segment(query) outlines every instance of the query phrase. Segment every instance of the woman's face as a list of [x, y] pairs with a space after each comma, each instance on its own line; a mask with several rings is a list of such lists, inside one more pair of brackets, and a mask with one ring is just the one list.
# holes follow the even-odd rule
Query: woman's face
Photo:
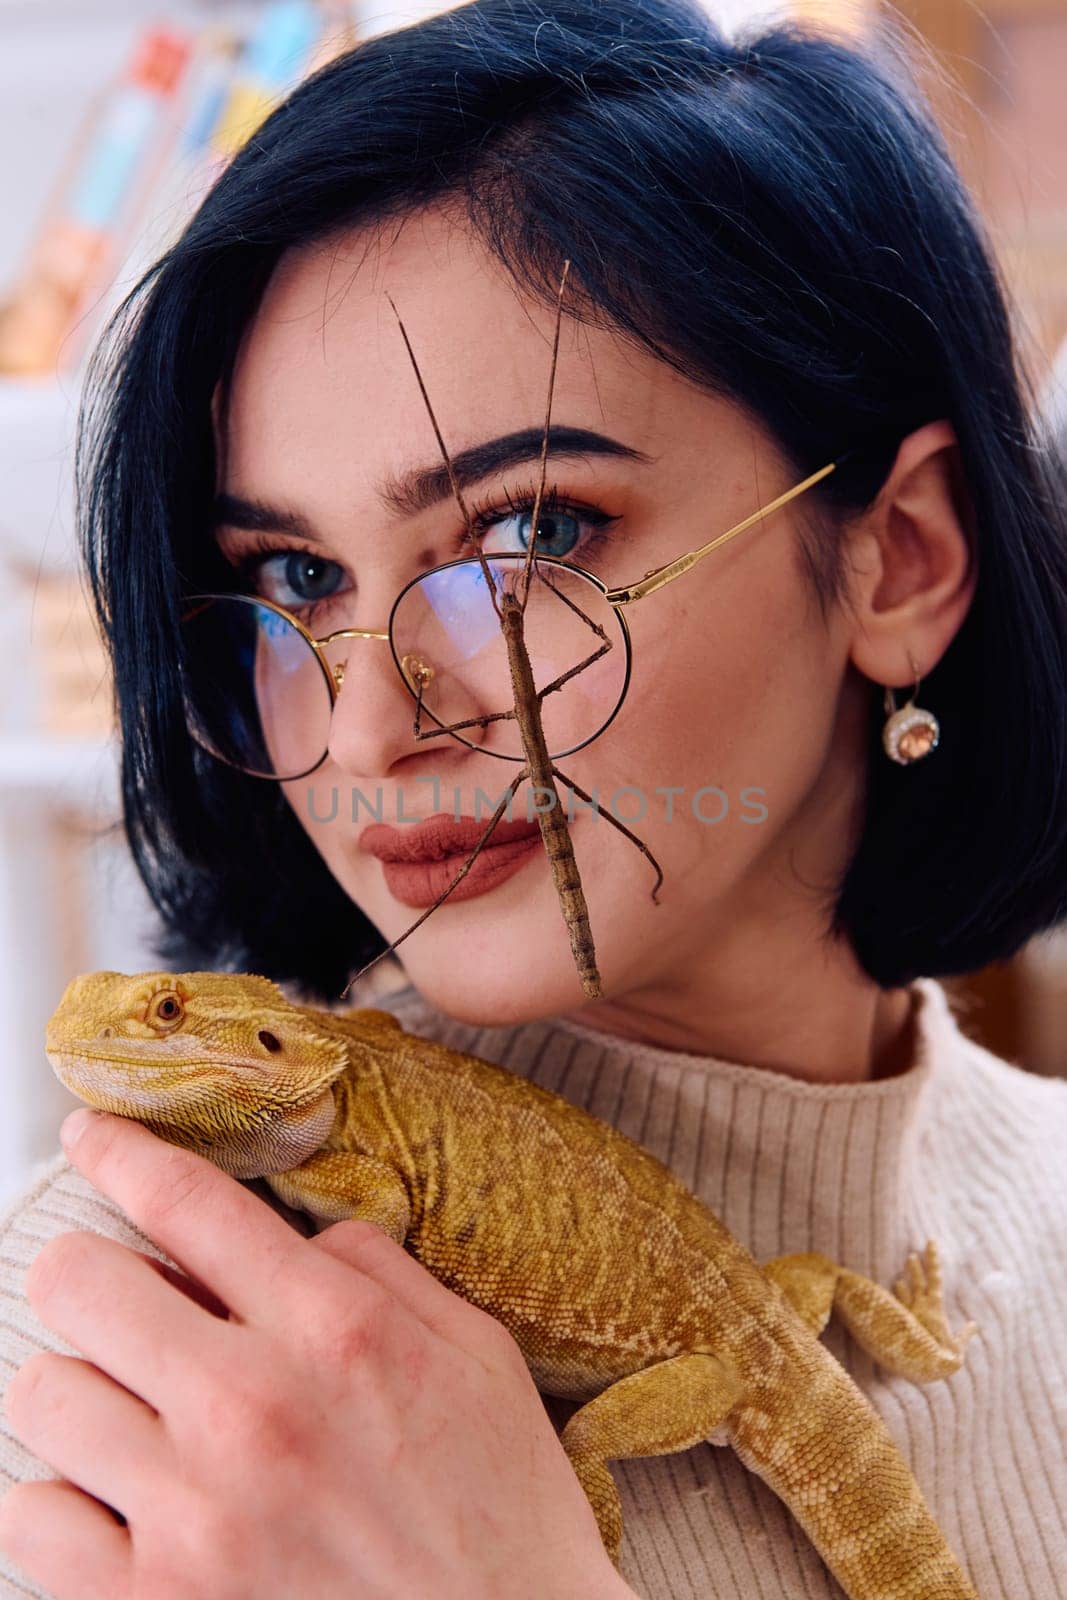
[[[708, 993], [737, 962], [814, 949], [825, 926], [829, 896], [859, 827], [868, 682], [850, 666], [848, 620], [836, 611], [824, 620], [804, 575], [797, 524], [815, 508], [802, 496], [726, 544], [669, 586], [627, 608], [634, 662], [624, 706], [598, 739], [558, 763], [564, 776], [598, 799], [601, 815], [572, 803], [572, 838], [608, 1009], [666, 1015], [696, 986]], [[225, 557], [242, 568], [237, 588], [267, 596], [299, 615], [317, 638], [340, 628], [385, 629], [396, 594], [421, 571], [466, 554], [463, 518], [442, 477], [440, 448], [392, 307], [402, 317], [450, 456], [517, 433], [530, 435], [526, 458], [465, 483], [464, 498], [481, 515], [487, 551], [524, 550], [548, 392], [555, 309], [530, 302], [464, 226], [435, 208], [409, 217], [393, 237], [357, 233], [283, 259], [243, 342], [220, 435], [221, 491], [299, 516], [301, 536], [263, 516], [255, 533], [223, 521], [217, 535]], [[557, 498], [543, 525], [552, 550], [615, 586], [713, 539], [795, 482], [763, 428], [735, 404], [707, 394], [613, 334], [562, 318], [551, 423], [614, 443], [548, 454], [547, 483]], [[330, 726], [328, 759], [308, 777], [284, 784], [287, 798], [333, 875], [389, 941], [399, 938], [466, 858], [453, 825], [501, 795], [520, 768], [448, 737], [416, 740], [413, 703], [383, 642], [371, 638], [330, 650], [348, 662]], [[581, 1009], [582, 995], [548, 859], [538, 841], [493, 855], [403, 943], [398, 954], [420, 991], [455, 1016], [501, 1024]], [[611, 810], [646, 844], [664, 872], [657, 905], [651, 863], [602, 813]], [[402, 504], [395, 488], [416, 473], [433, 474], [428, 490]], [[410, 819], [434, 815], [447, 824], [429, 844]], [[512, 818], [526, 822], [528, 782], [517, 792]], [[446, 867], [426, 865], [434, 850], [445, 850]], [[415, 855], [405, 867], [381, 857]]]

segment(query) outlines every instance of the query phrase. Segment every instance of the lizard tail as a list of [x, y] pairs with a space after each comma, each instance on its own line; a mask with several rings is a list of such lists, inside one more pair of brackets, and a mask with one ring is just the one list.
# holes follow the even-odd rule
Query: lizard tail
[[851, 1600], [979, 1600], [935, 1520], [917, 1482], [878, 1413], [848, 1375], [821, 1346], [820, 1357], [795, 1388], [796, 1402], [783, 1414], [763, 1404], [743, 1401], [730, 1416], [726, 1432], [736, 1453], [785, 1502]]

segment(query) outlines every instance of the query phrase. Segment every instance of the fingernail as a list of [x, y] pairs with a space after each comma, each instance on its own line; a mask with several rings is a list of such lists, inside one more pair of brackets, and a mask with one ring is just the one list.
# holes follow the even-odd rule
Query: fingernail
[[79, 1108], [67, 1116], [60, 1128], [60, 1139], [64, 1149], [69, 1151], [79, 1139], [97, 1113], [89, 1108]]

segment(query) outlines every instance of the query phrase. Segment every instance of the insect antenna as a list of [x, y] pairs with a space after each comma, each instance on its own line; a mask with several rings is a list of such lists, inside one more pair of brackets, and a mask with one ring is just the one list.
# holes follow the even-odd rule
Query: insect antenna
[[437, 420], [412, 346], [402, 319], [390, 294], [386, 290], [386, 297], [393, 310], [413, 368], [417, 382], [435, 434], [449, 479], [451, 489], [463, 519], [466, 539], [476, 548], [495, 614], [500, 618], [500, 613], [495, 584], [480, 540], [475, 535], [472, 520], [456, 477], [454, 467]]
[[556, 315], [545, 418], [540, 459], [540, 478], [531, 515], [530, 539], [522, 572], [520, 592], [520, 607], [525, 612], [534, 556], [536, 550], [540, 509], [545, 490], [550, 424], [562, 318], [562, 304], [570, 263], [568, 258], [563, 265], [557, 297]]

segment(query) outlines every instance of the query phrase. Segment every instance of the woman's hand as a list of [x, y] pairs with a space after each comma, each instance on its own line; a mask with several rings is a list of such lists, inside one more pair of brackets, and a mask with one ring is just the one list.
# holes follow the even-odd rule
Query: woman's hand
[[23, 1365], [7, 1390], [8, 1417], [23, 1443], [67, 1480], [16, 1484], [0, 1504], [0, 1546], [57, 1600], [289, 1600], [502, 1600], [614, 1600], [632, 1594], [607, 1556], [593, 1515], [511, 1334], [487, 1314], [450, 1292], [374, 1223], [350, 1220], [303, 1239], [258, 1198], [206, 1160], [160, 1140], [141, 1125], [114, 1116], [77, 1112], [65, 1123], [85, 1122], [77, 1143], [64, 1142], [72, 1163], [190, 1275], [191, 1283], [134, 1250], [86, 1231], [60, 1235], [41, 1249], [26, 1278], [27, 1296], [43, 1321], [87, 1358], [39, 1352]]

